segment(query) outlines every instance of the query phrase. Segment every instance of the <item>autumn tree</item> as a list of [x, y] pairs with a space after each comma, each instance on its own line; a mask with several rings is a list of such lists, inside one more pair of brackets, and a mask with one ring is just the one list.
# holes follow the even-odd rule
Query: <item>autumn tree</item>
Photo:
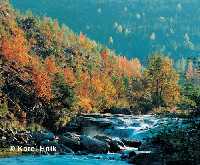
[[45, 65], [48, 72], [54, 74], [58, 72], [59, 71], [58, 67], [57, 67], [55, 62], [53, 58], [51, 57], [47, 57], [45, 60]]
[[98, 73], [100, 74], [95, 74], [92, 76], [91, 83], [91, 87], [92, 87], [90, 91], [91, 98], [93, 98], [93, 101], [96, 109], [100, 111], [106, 108], [109, 108], [113, 106], [116, 102], [116, 96], [117, 92], [115, 87], [110, 78], [108, 75], [102, 74]]
[[175, 106], [179, 101], [180, 96], [178, 83], [179, 77], [175, 70], [174, 70], [172, 61], [170, 58], [163, 56], [159, 54], [154, 54], [156, 55], [151, 56], [149, 60], [148, 66], [145, 72], [145, 76], [149, 84], [149, 90], [151, 93], [152, 102], [155, 107], [164, 106]]
[[79, 76], [77, 80], [77, 84], [75, 88], [75, 91], [78, 98], [78, 103], [77, 103], [80, 108], [80, 110], [84, 110], [84, 112], [91, 112], [93, 108], [92, 98], [91, 100], [90, 95], [90, 90], [89, 92], [90, 84], [90, 78], [87, 72], [83, 72], [79, 73]]
[[141, 70], [142, 66], [139, 60], [140, 59], [134, 58], [136, 59], [131, 59], [129, 63], [131, 64], [129, 64], [131, 69], [130, 69], [132, 73], [132, 76], [136, 78], [140, 78], [141, 76]]
[[192, 83], [198, 86], [200, 83], [200, 69], [198, 65], [198, 59], [192, 59], [194, 60], [189, 60], [188, 65], [185, 76], [186, 77], [186, 81], [189, 83]]
[[141, 66], [140, 62], [137, 58], [135, 59], [128, 60], [125, 56], [120, 56], [122, 57], [118, 57], [118, 66], [120, 70], [121, 75], [123, 76], [134, 77], [139, 78], [141, 75]]
[[48, 72], [44, 69], [40, 70], [34, 70], [33, 73], [33, 80], [35, 87], [38, 97], [44, 100], [45, 101], [49, 102], [52, 98], [52, 88], [51, 90], [52, 83], [51, 79], [48, 74]]
[[74, 73], [71, 68], [67, 67], [66, 66], [63, 70], [64, 76], [64, 78], [67, 84], [69, 84], [72, 88], [76, 83], [76, 77], [75, 79]]
[[81, 32], [79, 36], [79, 38], [80, 42], [84, 42], [86, 40], [86, 36]]
[[30, 57], [28, 54], [28, 48], [26, 42], [26, 38], [25, 40], [24, 34], [22, 30], [18, 28], [14, 28], [13, 31], [13, 35], [9, 37], [5, 36], [2, 40], [1, 47], [2, 54], [5, 58], [6, 60], [13, 61], [19, 64], [23, 65], [27, 65], [29, 63]]
[[193, 76], [194, 76], [194, 72], [193, 65], [192, 61], [189, 61], [186, 73], [186, 79], [188, 80], [192, 80]]
[[109, 54], [108, 50], [102, 50], [100, 54], [101, 54], [101, 57], [104, 61], [104, 63], [107, 59], [109, 55]]
[[96, 42], [94, 41], [89, 40], [85, 35], [81, 32], [79, 36], [79, 42], [80, 46], [86, 50], [86, 51], [90, 52], [92, 48], [94, 48], [96, 46]]

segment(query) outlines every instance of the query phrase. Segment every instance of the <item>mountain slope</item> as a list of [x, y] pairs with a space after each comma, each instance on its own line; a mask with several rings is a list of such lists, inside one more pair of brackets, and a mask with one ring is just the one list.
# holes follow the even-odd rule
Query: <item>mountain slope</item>
[[153, 1], [145, 0], [116, 0], [118, 1], [110, 0], [61, 0], [58, 4], [56, 0], [40, 0], [36, 1], [26, 0], [11, 0], [14, 6], [23, 11], [30, 9], [34, 13], [40, 15], [46, 15], [58, 19], [61, 23], [65, 23], [77, 33], [81, 31], [91, 38], [104, 44], [117, 51], [117, 53], [125, 55], [129, 57], [137, 57], [144, 62], [146, 61], [148, 55], [156, 51], [160, 51], [165, 53], [176, 59], [182, 57], [195, 56], [199, 56], [200, 48], [199, 41], [200, 33], [199, 31], [200, 27], [198, 15], [200, 15], [200, 11], [199, 8], [200, 4], [198, 0], [172, 0], [168, 1], [164, 0], [151, 0]]

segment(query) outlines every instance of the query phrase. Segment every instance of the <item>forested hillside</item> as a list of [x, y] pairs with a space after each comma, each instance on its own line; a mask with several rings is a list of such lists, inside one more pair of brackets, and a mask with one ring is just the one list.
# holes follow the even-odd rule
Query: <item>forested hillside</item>
[[23, 12], [29, 9], [35, 14], [49, 16], [58, 19], [60, 23], [66, 24], [76, 32], [78, 33], [81, 31], [91, 38], [116, 50], [117, 53], [125, 55], [130, 58], [135, 57], [139, 58], [144, 64], [149, 55], [156, 51], [160, 51], [168, 55], [175, 60], [177, 60], [182, 57], [186, 58], [192, 56], [199, 56], [200, 49], [199, 42], [200, 30], [199, 17], [200, 13], [199, 8], [199, 0], [141, 0], [64, 0], [60, 0], [59, 3], [55, 0], [39, 0], [35, 1], [29, 0], [11, 0], [12, 4], [18, 9]]

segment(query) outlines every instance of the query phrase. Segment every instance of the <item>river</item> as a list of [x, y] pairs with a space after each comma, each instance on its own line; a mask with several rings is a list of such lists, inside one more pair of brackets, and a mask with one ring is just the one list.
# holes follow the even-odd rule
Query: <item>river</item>
[[[125, 138], [137, 140], [144, 141], [148, 138], [150, 138], [156, 134], [159, 130], [165, 126], [173, 128], [172, 126], [182, 126], [184, 121], [180, 119], [176, 118], [170, 119], [172, 118], [158, 118], [154, 116], [148, 115], [135, 116], [113, 115], [108, 116], [104, 116], [101, 118], [95, 118], [95, 120], [99, 120], [103, 122], [108, 122], [108, 121], [113, 123], [114, 127], [106, 129], [100, 131], [95, 129], [91, 126], [85, 129], [84, 133], [90, 136], [94, 136], [98, 134], [104, 135], [108, 135], [114, 138]], [[106, 165], [110, 165], [114, 164], [123, 165], [128, 164], [126, 161], [121, 161], [120, 156], [122, 154], [115, 154], [109, 153], [111, 154], [105, 154], [95, 155], [91, 154], [86, 156], [70, 155], [58, 155], [36, 156], [22, 156], [6, 158], [2, 158], [0, 161], [0, 165], [61, 165], [59, 164], [68, 165]], [[137, 150], [137, 148], [131, 148], [132, 150]], [[130, 148], [127, 148], [128, 151]]]

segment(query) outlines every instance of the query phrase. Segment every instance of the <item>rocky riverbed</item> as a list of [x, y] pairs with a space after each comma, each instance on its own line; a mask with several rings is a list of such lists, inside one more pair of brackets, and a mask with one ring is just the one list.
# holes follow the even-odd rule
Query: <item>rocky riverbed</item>
[[[153, 145], [148, 141], [158, 132], [161, 125], [169, 124], [169, 119], [165, 118], [160, 119], [150, 115], [137, 116], [121, 115], [99, 114], [91, 114], [89, 115], [82, 115], [74, 119], [67, 125], [63, 128], [59, 134], [55, 134], [51, 132], [45, 131], [35, 132], [21, 131], [21, 132], [9, 129], [6, 130], [0, 129], [0, 146], [6, 150], [18, 151], [23, 154], [36, 155], [62, 155], [62, 159], [68, 154], [67, 158], [73, 155], [73, 160], [98, 160], [104, 161], [111, 163], [111, 161], [122, 161], [129, 163], [140, 165], [153, 165], [162, 164], [162, 160], [159, 154], [159, 145]], [[177, 119], [171, 119], [170, 124], [176, 124], [181, 122]], [[12, 158], [4, 158], [1, 162], [8, 161]]]

